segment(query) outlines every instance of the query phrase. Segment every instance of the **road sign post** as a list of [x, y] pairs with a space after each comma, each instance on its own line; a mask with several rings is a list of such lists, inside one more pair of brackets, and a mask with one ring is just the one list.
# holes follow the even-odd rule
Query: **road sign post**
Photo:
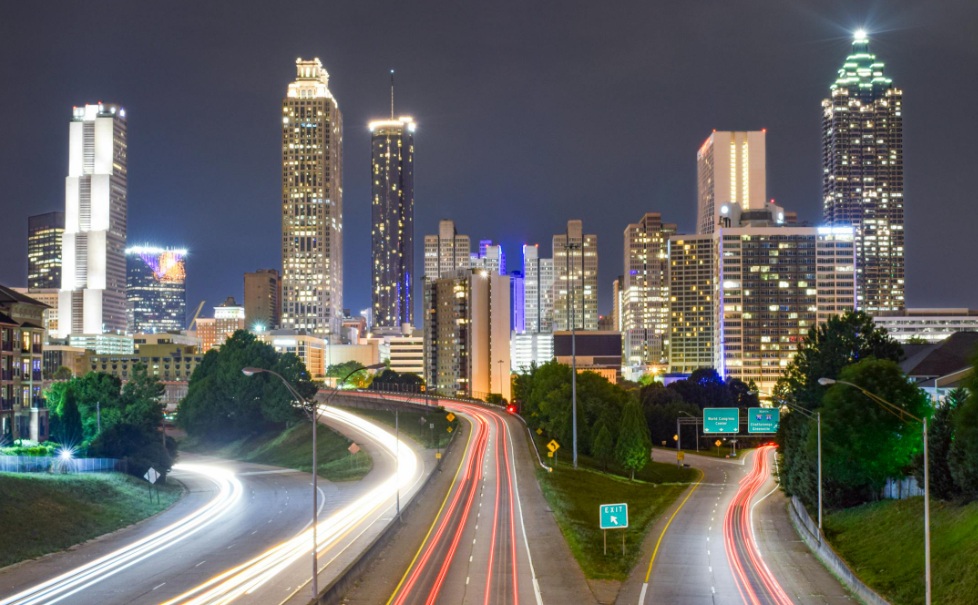
[[[607, 539], [606, 537], [608, 529], [626, 529], [628, 526], [628, 507], [627, 503], [618, 503], [616, 504], [603, 504], [599, 506], [599, 527], [603, 530], [604, 538], [604, 554], [607, 554]], [[625, 532], [622, 532], [622, 554], [624, 557], [625, 551]]]

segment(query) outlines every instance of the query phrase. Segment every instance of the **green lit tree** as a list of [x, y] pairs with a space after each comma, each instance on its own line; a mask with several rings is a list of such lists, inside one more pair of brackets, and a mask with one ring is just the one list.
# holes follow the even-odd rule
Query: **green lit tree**
[[636, 402], [630, 402], [623, 409], [618, 437], [615, 450], [615, 456], [620, 465], [630, 471], [632, 480], [636, 471], [642, 469], [648, 463], [651, 447], [651, 443], [647, 426], [640, 407]]

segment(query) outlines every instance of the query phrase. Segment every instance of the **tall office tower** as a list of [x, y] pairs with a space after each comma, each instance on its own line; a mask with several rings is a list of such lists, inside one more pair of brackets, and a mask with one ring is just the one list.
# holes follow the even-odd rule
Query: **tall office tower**
[[525, 333], [525, 319], [525, 283], [522, 272], [513, 270], [510, 274], [510, 300], [511, 330], [516, 333]]
[[247, 329], [261, 331], [277, 329], [281, 320], [281, 277], [276, 269], [260, 269], [254, 272], [244, 274], [244, 296], [245, 324]]
[[458, 234], [454, 222], [448, 219], [439, 221], [439, 230], [437, 235], [426, 235], [424, 239], [424, 278], [431, 280], [454, 275], [461, 269], [469, 269], [471, 261], [471, 244], [469, 236]]
[[571, 317], [577, 330], [598, 330], [597, 304], [598, 300], [598, 266], [597, 235], [583, 235], [582, 220], [570, 220], [565, 233], [554, 235], [552, 244], [554, 273], [553, 293], [553, 331], [571, 330]]
[[409, 117], [393, 119], [393, 102], [391, 119], [369, 122], [372, 139], [372, 298], [374, 329], [400, 330], [403, 324], [413, 325], [414, 295], [414, 140], [415, 122]]
[[622, 286], [622, 307], [621, 328], [623, 332], [623, 350], [626, 366], [651, 366], [662, 369], [666, 361], [666, 344], [669, 321], [668, 246], [669, 237], [677, 233], [676, 224], [663, 223], [660, 213], [646, 213], [638, 223], [628, 225], [624, 232], [624, 272]]
[[65, 226], [65, 212], [50, 212], [43, 214], [28, 217], [27, 253], [28, 261], [28, 291], [40, 290], [60, 289], [62, 277], [62, 239]]
[[715, 327], [715, 300], [714, 241], [713, 234], [675, 235], [669, 237], [668, 260], [669, 308], [668, 359], [670, 372], [690, 373], [697, 369], [713, 366], [712, 346]]
[[857, 32], [852, 49], [831, 88], [831, 97], [822, 101], [824, 218], [829, 226], [853, 226], [856, 236], [858, 307], [871, 314], [898, 311], [904, 309], [904, 196], [902, 94], [883, 73], [884, 66], [868, 48], [868, 41], [864, 32]]
[[188, 252], [184, 249], [168, 249], [144, 246], [126, 248], [127, 272], [127, 295], [130, 317], [128, 330], [130, 334], [145, 333], [178, 332], [184, 330], [186, 319], [186, 282], [185, 259]]
[[744, 132], [714, 131], [701, 146], [697, 154], [698, 206], [696, 229], [699, 234], [713, 233], [720, 220], [720, 207], [727, 202], [740, 206], [742, 210], [763, 209], [766, 201], [766, 130]]
[[282, 106], [282, 170], [283, 184], [282, 209], [282, 327], [322, 337], [338, 332], [343, 310], [342, 201], [342, 118], [337, 102], [328, 89], [328, 74], [319, 59], [305, 60], [296, 59], [297, 79], [290, 84]]
[[554, 266], [552, 258], [540, 258], [538, 245], [523, 245], [524, 305], [524, 328], [526, 333], [550, 333], [553, 329], [553, 300]]
[[618, 331], [622, 331], [623, 305], [623, 292], [624, 276], [620, 275], [612, 283], [612, 304], [611, 319], [612, 329]]
[[82, 334], [96, 336], [108, 333], [124, 333], [127, 327], [126, 282], [127, 180], [127, 123], [124, 109], [116, 104], [99, 104], [73, 108], [73, 117], [69, 127], [68, 175], [66, 181], [65, 228], [62, 239], [62, 280], [59, 298], [59, 338]]
[[510, 278], [480, 270], [461, 270], [453, 276], [424, 281], [424, 321], [426, 383], [432, 388], [443, 394], [460, 394], [481, 399], [490, 393], [501, 393], [506, 400], [511, 398], [510, 359]]
[[478, 252], [471, 254], [471, 267], [483, 269], [491, 273], [502, 275], [506, 275], [506, 268], [505, 255], [500, 244], [494, 245], [491, 240], [480, 240]]

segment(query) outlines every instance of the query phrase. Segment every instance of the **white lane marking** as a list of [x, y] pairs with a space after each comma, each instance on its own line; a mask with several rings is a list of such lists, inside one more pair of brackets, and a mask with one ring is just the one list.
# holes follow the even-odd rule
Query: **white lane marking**
[[543, 605], [539, 582], [535, 572], [529, 547], [528, 542], [522, 508], [522, 503], [519, 495], [518, 476], [515, 465], [515, 450], [512, 443], [512, 437], [508, 423], [504, 421], [504, 425], [506, 429], [506, 442], [504, 445], [508, 444], [512, 453], [510, 460], [513, 479], [515, 497], [519, 514], [521, 528], [528, 561], [530, 568], [535, 597], [537, 605]]
[[203, 560], [194, 566], [196, 567], [194, 568], [198, 567], [206, 562], [206, 560]]
[[153, 588], [152, 590], [154, 591], [163, 586], [167, 583], [165, 582], [162, 583], [154, 587]]

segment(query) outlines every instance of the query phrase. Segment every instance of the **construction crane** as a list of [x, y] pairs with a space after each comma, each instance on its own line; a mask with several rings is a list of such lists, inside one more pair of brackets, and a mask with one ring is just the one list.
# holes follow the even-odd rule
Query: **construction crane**
[[195, 312], [191, 321], [189, 322], [187, 330], [188, 332], [193, 330], [195, 322], [196, 322], [201, 311], [206, 301], [202, 300], [199, 304]]

